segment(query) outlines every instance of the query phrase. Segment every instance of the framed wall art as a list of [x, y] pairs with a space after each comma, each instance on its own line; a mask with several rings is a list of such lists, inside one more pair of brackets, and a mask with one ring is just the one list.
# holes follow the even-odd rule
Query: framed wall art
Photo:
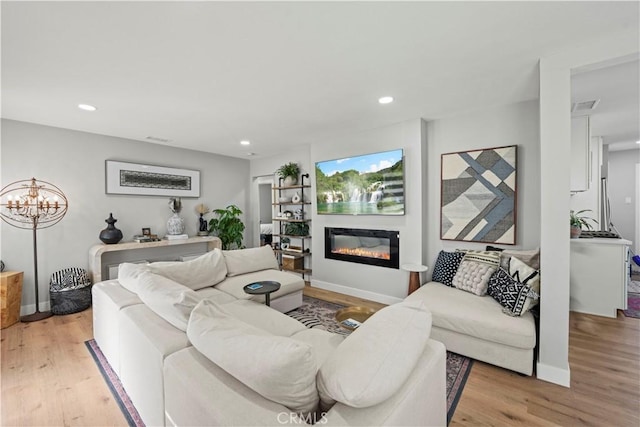
[[441, 154], [441, 240], [450, 240], [514, 245], [516, 241], [517, 159], [517, 145]]
[[106, 161], [105, 169], [106, 173], [106, 194], [113, 194], [142, 195], [185, 197], [200, 197], [200, 171], [183, 169], [107, 160]]

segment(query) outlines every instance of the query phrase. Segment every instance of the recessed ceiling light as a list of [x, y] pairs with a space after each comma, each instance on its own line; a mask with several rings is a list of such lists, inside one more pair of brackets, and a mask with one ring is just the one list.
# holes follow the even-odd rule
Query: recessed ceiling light
[[250, 141], [246, 140], [242, 140], [241, 142], [240, 140], [240, 144], [246, 146], [250, 145]]
[[87, 104], [78, 104], [78, 108], [87, 111], [96, 111], [97, 109], [95, 106]]
[[388, 104], [392, 102], [393, 102], [394, 98], [390, 96], [385, 96], [380, 98], [379, 98], [378, 102], [381, 104]]
[[637, 143], [635, 144], [640, 144], [640, 140], [635, 142]]

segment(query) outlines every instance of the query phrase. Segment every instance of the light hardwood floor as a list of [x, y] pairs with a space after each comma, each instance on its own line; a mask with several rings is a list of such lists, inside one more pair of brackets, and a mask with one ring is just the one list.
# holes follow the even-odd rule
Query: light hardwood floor
[[[573, 426], [579, 425], [639, 427], [640, 420], [640, 319], [625, 318], [621, 313], [614, 319], [571, 313], [570, 344], [571, 388], [566, 388], [523, 376], [479, 362], [475, 362], [451, 424], [455, 426], [476, 426], [480, 425]], [[36, 323], [19, 323], [1, 331], [1, 426], [126, 426], [125, 420], [84, 344], [92, 335], [92, 312], [88, 310], [72, 315], [55, 317]], [[346, 305], [363, 305], [380, 308], [381, 304], [307, 287], [305, 292], [310, 296]]]

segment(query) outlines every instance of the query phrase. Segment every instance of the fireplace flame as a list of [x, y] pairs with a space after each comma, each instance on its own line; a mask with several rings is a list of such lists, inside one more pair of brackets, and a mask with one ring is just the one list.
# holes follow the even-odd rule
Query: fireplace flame
[[386, 252], [377, 252], [368, 250], [361, 248], [336, 248], [332, 250], [332, 253], [354, 256], [374, 258], [388, 260], [390, 260], [390, 253]]

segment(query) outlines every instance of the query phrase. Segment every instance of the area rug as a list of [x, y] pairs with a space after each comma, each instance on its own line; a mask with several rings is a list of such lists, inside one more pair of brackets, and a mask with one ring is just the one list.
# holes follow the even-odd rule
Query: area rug
[[[335, 319], [335, 312], [345, 306], [331, 303], [311, 297], [303, 296], [303, 305], [297, 309], [286, 314], [298, 320], [310, 328], [319, 328], [344, 335], [348, 335], [350, 331], [340, 326]], [[464, 356], [447, 351], [446, 375], [447, 403], [447, 424], [452, 418], [472, 367], [473, 360]]]
[[130, 427], [144, 427], [145, 425], [122, 385], [118, 377], [109, 364], [95, 340], [92, 339], [85, 342], [86, 345], [111, 391], [127, 422]]
[[[344, 306], [309, 297], [303, 296], [303, 306], [286, 314], [294, 318], [311, 328], [319, 328], [344, 335], [348, 335], [350, 331], [340, 326], [334, 317], [335, 312]], [[94, 339], [84, 342], [87, 347], [109, 387], [114, 397], [125, 417], [130, 427], [143, 427], [144, 424], [117, 376], [107, 361]], [[447, 351], [446, 376], [447, 424], [451, 420], [463, 390], [472, 366], [473, 360], [466, 357]]]

